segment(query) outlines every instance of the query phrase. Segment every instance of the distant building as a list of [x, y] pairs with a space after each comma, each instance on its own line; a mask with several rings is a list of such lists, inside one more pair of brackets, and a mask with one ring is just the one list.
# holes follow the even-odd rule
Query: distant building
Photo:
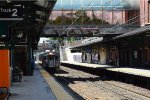
[[140, 19], [142, 27], [143, 26], [146, 24], [150, 24], [150, 0], [140, 0], [140, 5], [141, 3], [140, 8], [140, 13], [141, 19]]

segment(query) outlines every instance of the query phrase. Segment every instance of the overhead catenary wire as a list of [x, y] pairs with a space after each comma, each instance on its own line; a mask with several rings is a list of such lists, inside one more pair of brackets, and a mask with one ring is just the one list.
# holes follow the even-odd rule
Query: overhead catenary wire
[[[113, 0], [110, 0], [104, 4], [104, 6], [107, 7]], [[89, 21], [86, 22], [86, 23], [92, 20], [90, 18]], [[85, 17], [84, 20], [81, 21], [85, 21], [86, 19]], [[91, 3], [93, 0], [91, 0]], [[82, 11], [85, 12], [85, 10]], [[69, 36], [68, 34], [66, 35]], [[92, 9], [93, 10], [93, 8]], [[68, 31], [69, 31], [70, 29]], [[83, 23], [83, 22], [82, 23]], [[68, 32], [67, 33], [68, 33]]]
[[[130, 24], [127, 24], [129, 22], [139, 17], [140, 17], [139, 13], [138, 15], [134, 15], [136, 16], [126, 21], [125, 23], [116, 25], [111, 28], [104, 31], [102, 32], [106, 32], [118, 27], [122, 26], [126, 24], [129, 25]], [[94, 34], [97, 35], [102, 34], [100, 33], [98, 34]]]
[[[106, 7], [112, 2], [112, 0], [110, 0], [103, 5]], [[87, 19], [87, 17], [86, 18], [82, 19], [81, 26], [83, 23]], [[68, 35], [68, 31], [70, 31], [70, 29], [68, 29], [68, 31], [67, 31], [67, 36], [70, 36]], [[84, 14], [85, 13], [85, 10], [82, 9]], [[88, 21], [86, 21], [86, 23], [92, 20], [90, 19]], [[78, 25], [80, 25], [80, 23], [78, 22], [79, 24]], [[88, 12], [86, 12], [87, 14]], [[93, 10], [93, 8], [92, 9]], [[81, 14], [81, 15], [83, 15]], [[93, 1], [93, 0], [92, 0]], [[82, 16], [83, 17], [83, 16]]]
[[[113, 30], [114, 28], [117, 28], [124, 25], [128, 25], [128, 26], [137, 22], [141, 21], [141, 22], [147, 21], [145, 20], [143, 21], [143, 19], [147, 18], [145, 16], [149, 17], [147, 15], [149, 15], [148, 12], [144, 12], [147, 13], [143, 18], [140, 18], [140, 14], [136, 15], [134, 17], [126, 21], [125, 23], [117, 25], [98, 34], [95, 34], [95, 36], [97, 36], [103, 33]], [[138, 20], [135, 20], [136, 19], [139, 17], [139, 19]], [[132, 20], [135, 20], [135, 21], [132, 21]], [[131, 23], [129, 23], [131, 21]], [[148, 19], [147, 19], [148, 20]]]
[[[76, 16], [78, 17], [68, 26], [68, 28], [63, 31], [60, 35], [64, 34], [67, 30], [69, 28], [74, 24], [83, 13], [82, 11], [79, 15], [80, 16]], [[88, 4], [91, 5], [91, 2]]]
[[[88, 38], [84, 40], [83, 39], [83, 43], [85, 41], [87, 44], [87, 41], [92, 41], [89, 43], [94, 42], [94, 43], [97, 42], [101, 41], [101, 37], [90, 37], [92, 38]], [[148, 19], [145, 20], [145, 18], [149, 17], [147, 16], [148, 17], [143, 17], [141, 21], [140, 19], [141, 22], [147, 21]], [[132, 23], [130, 23], [130, 25], [139, 21], [138, 19], [137, 21], [136, 21]], [[127, 31], [126, 33], [128, 33]], [[149, 25], [149, 27], [150, 27], [150, 26]], [[131, 31], [131, 30], [130, 29], [130, 31]], [[133, 30], [132, 29], [132, 31], [133, 31]]]
[[[60, 35], [64, 34], [67, 30], [70, 31], [68, 29], [73, 25], [84, 12], [84, 9], [76, 18], [72, 23], [72, 24], [68, 26], [68, 28], [63, 31]], [[111, 1], [113, 0], [108, 0], [110, 1], [105, 3], [107, 4], [113, 2]], [[86, 6], [90, 6], [92, 2], [92, 1], [89, 3], [90, 4]]]
[[[64, 30], [62, 34], [69, 31], [71, 26], [75, 23], [78, 18], [82, 15], [84, 11], [82, 12], [81, 13], [71, 25], [66, 29], [65, 28], [65, 32]], [[111, 29], [116, 27], [121, 25], [116, 25], [116, 26], [111, 28]], [[110, 2], [111, 1], [113, 0], [111, 0], [110, 1], [105, 4], [109, 4]], [[119, 2], [122, 3], [127, 0], [123, 0], [122, 2]], [[118, 3], [118, 4], [116, 6], [120, 4]], [[132, 20], [131, 18], [130, 20]], [[115, 6], [114, 5], [114, 7], [115, 7]], [[128, 19], [128, 21], [129, 21], [129, 20]], [[110, 29], [109, 28], [109, 30], [110, 30]]]
[[[110, 2], [111, 4], [113, 0], [108, 0], [110, 1], [106, 2], [102, 8], [103, 9], [105, 7], [109, 6]], [[116, 4], [116, 5], [112, 7], [112, 9], [121, 4], [124, 2], [126, 2], [126, 0], [120, 0], [122, 1]], [[68, 31], [70, 31], [70, 30], [69, 26], [67, 29], [69, 29], [65, 31], [67, 31], [67, 35], [70, 36], [68, 35]], [[83, 22], [85, 20], [84, 18]], [[101, 9], [100, 8], [100, 10], [101, 10]], [[83, 12], [84, 12], [84, 11], [83, 10]]]

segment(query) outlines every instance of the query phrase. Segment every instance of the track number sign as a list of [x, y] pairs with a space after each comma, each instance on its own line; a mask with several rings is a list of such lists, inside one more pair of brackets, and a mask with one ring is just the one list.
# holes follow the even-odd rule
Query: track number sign
[[22, 7], [21, 5], [16, 5], [18, 6], [7, 6], [9, 7], [5, 6], [0, 6], [0, 20], [23, 20], [23, 16]]

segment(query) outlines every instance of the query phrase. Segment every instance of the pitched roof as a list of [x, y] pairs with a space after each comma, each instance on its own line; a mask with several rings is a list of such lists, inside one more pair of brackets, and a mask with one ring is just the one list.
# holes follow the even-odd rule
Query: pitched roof
[[140, 28], [138, 28], [132, 31], [125, 33], [121, 35], [119, 35], [113, 38], [113, 39], [117, 39], [131, 36], [140, 34], [144, 32], [150, 31], [150, 25], [146, 26], [144, 26]]

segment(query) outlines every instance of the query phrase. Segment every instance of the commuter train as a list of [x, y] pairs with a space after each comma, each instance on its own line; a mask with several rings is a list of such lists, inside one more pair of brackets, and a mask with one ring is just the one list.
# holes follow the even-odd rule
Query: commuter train
[[57, 72], [60, 68], [60, 54], [58, 53], [52, 52], [54, 53], [50, 52], [45, 53], [41, 54], [39, 58], [41, 62], [42, 67], [46, 69], [47, 71], [52, 72]]

